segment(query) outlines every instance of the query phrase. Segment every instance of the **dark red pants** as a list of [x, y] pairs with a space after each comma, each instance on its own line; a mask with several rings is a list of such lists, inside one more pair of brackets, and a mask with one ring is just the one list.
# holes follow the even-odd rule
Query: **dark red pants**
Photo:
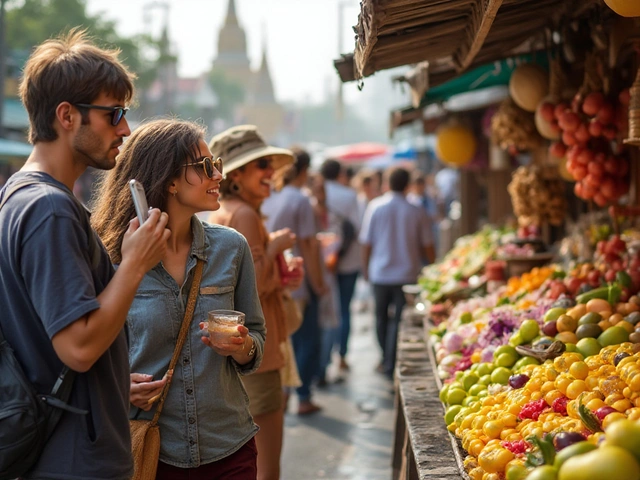
[[229, 456], [221, 460], [195, 468], [180, 468], [159, 462], [157, 471], [156, 480], [255, 480], [257, 476], [257, 450], [254, 437], [236, 452]]

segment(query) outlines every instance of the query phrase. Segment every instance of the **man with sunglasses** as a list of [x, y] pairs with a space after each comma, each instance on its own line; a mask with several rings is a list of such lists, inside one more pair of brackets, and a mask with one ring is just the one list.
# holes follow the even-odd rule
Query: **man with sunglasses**
[[132, 475], [131, 445], [128, 419], [130, 378], [127, 343], [124, 326], [127, 314], [141, 279], [163, 256], [169, 234], [166, 215], [155, 208], [142, 226], [133, 218], [122, 240], [122, 262], [115, 273], [106, 251], [91, 229], [88, 213], [72, 194], [73, 185], [88, 166], [103, 170], [114, 168], [122, 139], [131, 133], [125, 118], [126, 105], [133, 93], [132, 76], [118, 60], [118, 52], [99, 49], [90, 43], [81, 31], [73, 31], [64, 37], [47, 41], [37, 47], [25, 65], [19, 92], [30, 119], [29, 140], [35, 147], [22, 169], [10, 178], [0, 193], [0, 301], [3, 306], [0, 329], [28, 379], [38, 393], [49, 394], [61, 373], [72, 387], [66, 404], [87, 414], [63, 412], [39, 458], [21, 478], [126, 480]]

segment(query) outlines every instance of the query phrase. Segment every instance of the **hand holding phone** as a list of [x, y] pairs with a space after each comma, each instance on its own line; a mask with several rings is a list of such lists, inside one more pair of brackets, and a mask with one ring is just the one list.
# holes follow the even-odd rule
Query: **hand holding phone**
[[136, 213], [141, 226], [147, 219], [149, 214], [149, 209], [145, 193], [144, 188], [141, 183], [134, 179], [129, 181], [129, 185]]

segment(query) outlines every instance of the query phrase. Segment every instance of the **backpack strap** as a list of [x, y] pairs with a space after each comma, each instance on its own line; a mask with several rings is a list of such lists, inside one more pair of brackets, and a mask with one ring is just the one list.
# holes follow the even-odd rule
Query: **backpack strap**
[[[64, 365], [49, 395], [40, 394], [39, 396], [42, 401], [55, 408], [51, 410], [47, 427], [47, 439], [55, 428], [63, 410], [78, 414], [87, 414], [87, 411], [71, 406], [66, 403], [70, 396], [76, 372]], [[69, 191], [53, 183], [30, 179], [16, 182], [5, 194], [0, 204], [0, 210], [12, 195], [21, 189], [31, 185], [35, 185], [43, 183], [54, 187], [64, 192], [70, 197], [84, 210], [85, 208], [76, 197], [69, 193]], [[97, 267], [97, 262], [99, 262], [100, 254], [94, 234], [87, 217], [83, 215], [82, 219], [89, 241], [89, 251], [93, 268]], [[6, 341], [0, 327], [0, 342]]]
[[[69, 190], [54, 183], [40, 180], [28, 179], [17, 182], [9, 188], [4, 197], [0, 203], [0, 210], [12, 195], [21, 189], [31, 185], [45, 184], [61, 190], [70, 197], [83, 212], [87, 212], [86, 208]], [[88, 215], [82, 215], [81, 218], [82, 223], [88, 238], [88, 247], [91, 264], [92, 269], [96, 269], [99, 264], [101, 250], [95, 236], [89, 220]]]

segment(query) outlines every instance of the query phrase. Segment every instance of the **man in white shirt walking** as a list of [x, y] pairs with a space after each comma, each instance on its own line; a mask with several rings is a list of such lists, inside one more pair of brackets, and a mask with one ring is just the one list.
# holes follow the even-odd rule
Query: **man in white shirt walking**
[[[371, 282], [374, 291], [377, 335], [382, 352], [382, 359], [376, 370], [392, 377], [395, 364], [398, 327], [405, 301], [402, 289], [404, 285], [415, 283], [424, 259], [433, 262], [435, 256], [432, 238], [431, 223], [425, 210], [409, 203], [405, 197], [410, 178], [409, 172], [405, 168], [395, 167], [386, 172], [385, 176], [389, 186], [388, 192], [370, 202], [365, 213], [359, 239], [362, 245], [363, 277]], [[388, 309], [394, 305], [394, 316], [390, 317]]]

